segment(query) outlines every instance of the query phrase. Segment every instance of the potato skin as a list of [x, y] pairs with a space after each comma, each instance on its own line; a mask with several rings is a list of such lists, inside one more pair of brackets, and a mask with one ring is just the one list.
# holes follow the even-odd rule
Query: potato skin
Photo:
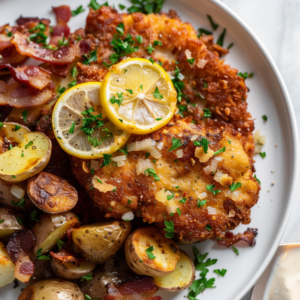
[[68, 183], [68, 181], [53, 174], [45, 172], [42, 172], [28, 180], [27, 192], [34, 205], [43, 211], [50, 214], [55, 214], [65, 212], [71, 210], [76, 204], [78, 200], [78, 194], [76, 190], [73, 186]]
[[[137, 229], [127, 238], [125, 245], [125, 255], [127, 263], [134, 272], [140, 275], [146, 275], [156, 277], [164, 276], [173, 272], [180, 257], [179, 251], [175, 243], [171, 240], [162, 235], [159, 229], [151, 226]], [[149, 258], [145, 250], [151, 246], [155, 247], [153, 253], [156, 258], [152, 259]]]
[[109, 221], [111, 222], [97, 223], [90, 225], [86, 225], [74, 230], [72, 233], [72, 238], [73, 242], [74, 250], [82, 255], [86, 259], [96, 263], [102, 263], [106, 261], [114, 255], [120, 248], [123, 244], [130, 233], [131, 229], [131, 223], [123, 221]]
[[0, 220], [4, 220], [0, 225], [0, 239], [3, 240], [7, 240], [15, 231], [25, 229], [25, 226], [21, 224], [17, 221], [16, 215], [20, 216], [20, 215], [15, 213], [10, 209], [2, 207], [0, 207]]
[[189, 256], [183, 251], [179, 250], [181, 255], [179, 260], [174, 271], [166, 276], [162, 277], [155, 277], [154, 282], [159, 289], [165, 290], [169, 292], [177, 292], [187, 288], [191, 286], [191, 285], [195, 279], [195, 267], [193, 262]]
[[42, 300], [40, 299], [49, 300], [83, 300], [85, 299], [83, 294], [79, 288], [76, 284], [71, 282], [59, 279], [46, 279], [48, 280], [43, 280], [32, 284], [24, 289], [19, 296], [17, 300]]
[[[36, 244], [33, 249], [35, 254], [40, 248], [43, 248], [42, 253], [44, 253], [48, 251], [56, 245], [57, 238], [62, 239], [66, 236], [66, 230], [70, 228], [76, 227], [79, 223], [74, 213], [70, 212], [68, 212], [52, 216], [48, 214], [43, 214], [40, 218], [40, 222], [36, 223], [32, 230], [31, 230], [36, 239]], [[45, 249], [45, 246], [42, 247], [43, 242], [48, 238], [49, 239], [52, 233], [57, 230], [62, 230], [63, 226], [67, 226], [69, 228], [66, 228], [50, 244]], [[58, 224], [53, 223], [52, 218], [57, 217], [58, 219], [60, 215], [65, 219], [66, 223]], [[65, 224], [68, 223], [68, 225]]]
[[1, 241], [0, 243], [0, 288], [1, 288], [11, 283], [15, 278], [14, 274], [15, 272], [15, 266], [12, 261], [8, 254], [6, 248], [5, 250], [5, 246]]

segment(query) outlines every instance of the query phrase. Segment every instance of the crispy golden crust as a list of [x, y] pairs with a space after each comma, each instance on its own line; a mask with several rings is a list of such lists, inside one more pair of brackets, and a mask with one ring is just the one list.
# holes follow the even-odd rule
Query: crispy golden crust
[[[145, 136], [132, 136], [129, 143], [149, 138], [154, 140], [158, 143], [163, 143], [163, 148], [160, 150], [162, 157], [153, 162], [153, 156], [149, 157], [147, 161], [159, 177], [161, 181], [155, 181], [153, 177], [149, 177], [143, 174], [137, 175], [136, 169], [139, 158], [145, 160], [146, 151], [130, 152], [124, 166], [118, 167], [111, 163], [106, 167], [96, 170], [94, 175], [85, 171], [82, 166], [83, 160], [73, 157], [71, 161], [73, 172], [82, 185], [89, 191], [90, 196], [100, 208], [106, 211], [106, 217], [120, 218], [125, 212], [132, 211], [138, 216], [142, 216], [145, 222], [151, 223], [156, 222], [162, 229], [164, 218], [173, 220], [175, 227], [175, 232], [180, 236], [186, 239], [203, 239], [222, 237], [226, 229], [235, 227], [240, 223], [250, 223], [250, 208], [257, 203], [260, 187], [258, 183], [253, 177], [252, 171], [253, 161], [249, 158], [244, 150], [247, 139], [238, 133], [234, 134], [230, 128], [219, 130], [205, 129], [199, 125], [195, 125], [186, 120], [174, 120], [161, 130]], [[239, 195], [237, 201], [228, 198], [229, 186], [221, 184], [215, 180], [214, 175], [205, 173], [203, 169], [211, 163], [213, 156], [207, 163], [200, 163], [195, 154], [195, 147], [190, 138], [196, 134], [199, 141], [203, 137], [210, 141], [209, 148], [215, 152], [225, 146], [227, 150], [217, 156], [224, 159], [218, 166], [218, 170], [230, 176], [235, 183], [241, 182], [242, 186], [238, 189]], [[116, 187], [116, 191], [101, 192], [92, 186], [92, 180], [94, 176], [105, 179], [107, 183]], [[183, 145], [184, 156], [178, 160], [176, 154], [177, 150], [168, 152], [171, 146], [173, 137], [180, 139]], [[176, 196], [170, 201], [160, 201], [157, 193], [162, 190], [168, 190]], [[207, 204], [199, 208], [197, 204], [200, 194], [207, 192]], [[215, 195], [207, 190], [207, 186], [213, 184], [222, 192]], [[181, 210], [181, 217], [175, 211], [174, 216], [170, 216], [170, 205], [177, 207]], [[209, 216], [207, 206], [214, 207], [218, 213]], [[213, 227], [211, 231], [205, 228], [208, 224]], [[183, 198], [187, 199], [185, 203], [178, 202]], [[113, 156], [122, 155], [120, 151]], [[131, 203], [127, 204], [130, 198]]]

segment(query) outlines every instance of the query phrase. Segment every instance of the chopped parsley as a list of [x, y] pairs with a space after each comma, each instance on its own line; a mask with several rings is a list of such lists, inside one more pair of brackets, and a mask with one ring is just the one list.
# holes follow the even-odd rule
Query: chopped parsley
[[199, 208], [205, 205], [206, 203], [206, 199], [202, 200], [198, 199], [197, 202], [197, 207]]
[[126, 155], [130, 155], [129, 154], [127, 150], [127, 145], [125, 145], [124, 149], [119, 149], [119, 151], [120, 151]]
[[174, 236], [174, 224], [171, 219], [169, 222], [166, 220], [164, 220], [164, 225], [165, 223], [166, 228], [163, 229], [167, 232], [165, 236], [168, 238], [173, 238]]
[[221, 192], [221, 190], [214, 190], [216, 186], [213, 184], [211, 185], [207, 185], [207, 190], [212, 192], [213, 194], [214, 195], [215, 195]]
[[139, 87], [142, 91], [143, 89], [143, 85], [142, 83]]
[[232, 48], [234, 44], [235, 43], [230, 43], [227, 48], [228, 50]]
[[74, 133], [75, 125], [75, 121], [73, 121], [71, 126], [68, 132], [69, 133], [73, 134]]
[[32, 34], [28, 37], [26, 38], [30, 41], [34, 41], [33, 42], [45, 45], [48, 37], [47, 35], [40, 31]]
[[102, 184], [102, 181], [98, 178], [96, 178], [97, 181], [101, 184]]
[[4, 222], [4, 219], [1, 219], [0, 222], [0, 224]]
[[149, 61], [153, 64], [154, 64], [154, 60], [151, 58], [149, 58]]
[[172, 140], [172, 147], [166, 152], [169, 152], [178, 148], [181, 146], [182, 146], [181, 140], [179, 139], [177, 139], [173, 137]]
[[72, 16], [76, 16], [81, 13], [85, 11], [85, 10], [81, 4], [77, 9], [73, 10], [72, 11]]
[[212, 35], [212, 32], [203, 28], [199, 28], [198, 31], [199, 33], [198, 38], [200, 38], [203, 34], [208, 35]]
[[176, 65], [176, 68], [174, 72], [174, 79], [172, 79], [172, 82], [174, 86], [177, 91], [177, 99], [180, 103], [182, 99], [182, 97], [186, 97], [185, 96], [182, 92], [182, 91], [185, 87], [185, 85], [183, 81], [184, 77], [180, 72], [180, 70]]
[[95, 48], [95, 50], [89, 53], [88, 55], [86, 54], [83, 55], [83, 59], [82, 63], [86, 65], [89, 65], [91, 62], [96, 61], [97, 61], [97, 51]]
[[222, 47], [223, 47], [225, 35], [226, 35], [226, 28], [225, 28], [219, 37], [217, 41], [217, 45], [221, 46]]
[[66, 40], [64, 35], [62, 40], [59, 39], [58, 42], [58, 46], [60, 47], [64, 46], [68, 46], [69, 44], [69, 40]]
[[32, 221], [40, 222], [39, 221], [39, 220], [40, 219], [36, 218], [38, 212], [36, 209], [34, 210], [30, 213], [30, 217]]
[[223, 277], [224, 277], [227, 271], [226, 269], [221, 269], [223, 270], [217, 269], [213, 271], [215, 273]]
[[146, 0], [131, 0], [129, 1], [133, 4], [132, 6], [128, 8], [128, 12], [131, 13], [140, 12], [146, 14], [156, 13], [160, 12], [164, 3], [164, 0], [150, 0], [152, 1]]
[[177, 105], [179, 110], [178, 113], [183, 119], [184, 116], [183, 114], [186, 110], [187, 112], [187, 105]]
[[127, 7], [121, 4], [119, 4], [119, 8], [122, 10], [126, 8]]
[[92, 278], [93, 272], [90, 273], [86, 275], [83, 275], [80, 280], [81, 282], [85, 280], [89, 282], [90, 281], [94, 278]]
[[185, 203], [186, 202], [186, 198], [182, 198], [184, 199], [179, 200], [179, 203]]
[[12, 199], [11, 204], [12, 204], [17, 207], [20, 207], [24, 209], [25, 207], [24, 208], [25, 200], [23, 197], [20, 201], [21, 202], [15, 203]]
[[162, 46], [162, 42], [161, 42], [157, 40], [155, 40], [153, 44], [155, 46]]
[[234, 252], [235, 252], [237, 256], [239, 255], [239, 251], [236, 247], [232, 245], [232, 248]]
[[150, 153], [146, 152], [145, 154], [146, 160], [150, 155]]
[[171, 195], [167, 195], [167, 200], [170, 201], [173, 197], [174, 199], [174, 193], [170, 192], [173, 194]]
[[212, 226], [208, 224], [204, 227], [209, 231], [211, 231], [212, 227]]
[[43, 255], [42, 252], [42, 248], [38, 249], [40, 250], [37, 250], [36, 254], [36, 258], [42, 260], [50, 260], [50, 256], [49, 254], [47, 255]]
[[160, 93], [158, 88], [156, 85], [155, 91], [153, 93], [154, 98], [161, 100], [163, 99], [163, 95], [161, 94]]
[[128, 199], [127, 204], [128, 205], [130, 205], [132, 202], [132, 200]]
[[28, 30], [28, 32], [33, 33], [35, 31], [42, 31], [42, 32], [46, 31], [46, 25], [44, 23], [40, 22], [38, 22], [40, 23], [36, 26]]
[[133, 90], [131, 89], [125, 89], [131, 94], [133, 94]]
[[20, 126], [16, 124], [15, 127], [15, 132], [19, 130], [20, 128], [21, 130], [21, 126]]
[[108, 3], [109, 2], [106, 2], [103, 4], [102, 5], [98, 4], [97, 0], [91, 0], [91, 1], [88, 6], [89, 7], [90, 7], [95, 10], [97, 10], [101, 8], [103, 6], [109, 6]]
[[155, 50], [153, 46], [150, 44], [149, 45], [146, 49], [149, 54], [150, 54]]
[[237, 75], [245, 80], [248, 78], [253, 78], [254, 74], [252, 71], [252, 73], [244, 72], [245, 73], [240, 72], [238, 73], [237, 74]]
[[148, 248], [145, 250], [145, 251], [149, 259], [153, 259], [152, 260], [156, 258], [152, 252], [154, 251], [154, 247], [152, 246]]
[[225, 152], [226, 148], [225, 145], [224, 147], [214, 153], [213, 155], [217, 155], [223, 152]]
[[156, 121], [158, 121], [162, 120], [162, 118], [156, 118]]
[[124, 35], [125, 29], [124, 23], [122, 22], [123, 23], [118, 24], [116, 28], [117, 31], [120, 35]]
[[70, 88], [76, 85], [76, 80], [74, 80], [68, 84], [68, 88]]
[[16, 215], [16, 218], [19, 224], [23, 224], [23, 220], [19, 217]]
[[178, 208], [176, 208], [176, 210], [179, 216], [181, 216], [181, 210]]
[[231, 191], [232, 192], [241, 187], [242, 185], [242, 183], [238, 182], [236, 183], [231, 183], [233, 184], [229, 186]]
[[259, 184], [261, 184], [261, 182], [256, 176], [256, 174], [254, 174], [254, 177]]
[[231, 144], [231, 142], [232, 141], [228, 140], [228, 143]]
[[59, 96], [65, 92], [66, 88], [64, 87], [59, 86], [57, 90], [57, 92], [59, 95]]
[[111, 159], [112, 155], [107, 154], [103, 154], [103, 160], [104, 158], [103, 162], [102, 167], [104, 166], [108, 166], [111, 162]]
[[140, 45], [141, 44], [143, 43], [143, 37], [139, 35], [140, 36], [136, 36], [136, 39]]
[[268, 120], [268, 117], [265, 115], [263, 115], [262, 118], [265, 122], [266, 121]]
[[112, 96], [109, 101], [112, 103], [110, 104], [114, 104], [117, 103], [119, 106], [120, 107], [124, 99], [123, 92], [119, 93], [117, 91], [117, 96], [118, 98], [115, 97], [115, 95]]
[[71, 69], [71, 73], [72, 77], [76, 77], [77, 71], [76, 65], [73, 65], [75, 66]]
[[191, 66], [192, 65], [193, 65], [195, 61], [195, 58], [190, 58], [192, 59], [187, 59], [187, 60]]
[[0, 122], [0, 130], [1, 130], [3, 126], [3, 122]]
[[63, 249], [66, 243], [63, 241], [59, 239], [57, 239], [57, 244], [59, 251]]
[[206, 15], [210, 23], [212, 28], [214, 29], [212, 30], [215, 30], [220, 26], [214, 22], [211, 16], [207, 14], [208, 15]]
[[155, 180], [156, 181], [160, 181], [160, 179], [158, 175], [157, 175], [155, 170], [151, 168], [148, 168], [144, 173], [145, 175], [151, 177], [149, 176], [153, 176]]
[[204, 113], [203, 117], [206, 118], [211, 118], [212, 114], [211, 116], [211, 111], [207, 108], [205, 108], [203, 109]]
[[84, 295], [85, 299], [86, 300], [96, 300], [99, 298], [97, 297], [93, 297], [93, 298], [90, 296], [86, 294]]
[[200, 146], [202, 147], [205, 154], [207, 154], [208, 150], [208, 146], [210, 142], [205, 138], [202, 138], [201, 141], [194, 141], [194, 145], [196, 146]]
[[260, 152], [259, 155], [263, 158], [267, 157], [266, 156], [266, 152]]

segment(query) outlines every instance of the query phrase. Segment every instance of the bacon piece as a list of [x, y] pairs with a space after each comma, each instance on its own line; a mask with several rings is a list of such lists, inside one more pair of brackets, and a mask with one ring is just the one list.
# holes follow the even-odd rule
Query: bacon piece
[[44, 49], [39, 44], [32, 42], [28, 42], [26, 36], [18, 32], [16, 32], [13, 37], [12, 42], [16, 47], [19, 53], [39, 60], [53, 64], [62, 65], [68, 64], [73, 62], [76, 56], [81, 57], [81, 56], [90, 52], [91, 48], [90, 44], [87, 41], [83, 40], [73, 45], [69, 46], [64, 46], [56, 50]]
[[25, 66], [18, 68], [14, 68], [9, 64], [1, 64], [0, 66], [0, 70], [8, 68], [11, 73], [12, 77], [17, 81], [21, 83], [29, 84], [30, 86], [39, 90], [41, 90], [47, 86], [48, 86], [51, 80], [51, 73], [48, 71], [42, 68], [35, 66]]
[[55, 92], [54, 85], [52, 82], [46, 87], [40, 91], [36, 91], [26, 86], [24, 87], [20, 84], [16, 82], [5, 86], [5, 93], [0, 93], [0, 106], [5, 105], [18, 108], [31, 107], [42, 105], [46, 103], [51, 100], [55, 96]]
[[104, 300], [148, 300], [146, 299], [160, 300], [151, 297], [157, 292], [158, 288], [150, 277], [140, 277], [130, 278], [126, 279], [119, 284], [115, 284], [109, 283], [106, 287], [107, 291], [107, 295]]
[[28, 22], [39, 22], [40, 20], [39, 18], [35, 17], [19, 17], [16, 21], [17, 25], [21, 26], [22, 25], [23, 25]]
[[72, 13], [70, 7], [66, 5], [61, 5], [63, 6], [56, 7], [52, 7], [52, 9], [56, 16], [57, 24], [57, 25], [53, 27], [52, 37], [59, 36], [63, 36], [68, 37], [70, 33], [70, 29], [68, 25], [67, 24], [70, 19], [71, 19], [72, 15]]
[[224, 246], [228, 247], [235, 244], [240, 241], [244, 241], [248, 243], [250, 247], [251, 246], [255, 246], [256, 242], [255, 236], [256, 237], [258, 233], [258, 229], [251, 228], [247, 228], [247, 230], [243, 233], [234, 234], [231, 232], [226, 232], [225, 236], [226, 237], [219, 241], [218, 240], [218, 244]]
[[15, 278], [23, 282], [27, 283], [34, 272], [34, 266], [33, 262], [29, 259], [29, 252], [35, 244], [35, 238], [30, 230], [22, 230], [13, 234], [10, 239], [7, 245], [7, 251], [14, 264], [15, 262]]
[[79, 264], [79, 260], [73, 255], [76, 255], [72, 252], [65, 249], [62, 250], [57, 253], [52, 252], [54, 251], [50, 251], [49, 254], [53, 257], [59, 260], [63, 263], [70, 262], [75, 262], [73, 263], [77, 266], [81, 265]]

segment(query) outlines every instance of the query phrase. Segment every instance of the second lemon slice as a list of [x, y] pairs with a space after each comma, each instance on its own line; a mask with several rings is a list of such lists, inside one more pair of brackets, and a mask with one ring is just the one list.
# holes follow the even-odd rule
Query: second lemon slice
[[145, 59], [134, 58], [132, 59], [127, 59], [120, 63], [111, 67], [102, 84], [100, 91], [100, 97], [103, 108], [110, 120], [117, 126], [128, 132], [138, 134], [146, 134], [154, 131], [166, 125], [175, 113], [177, 100], [177, 95], [169, 75], [157, 64]]

